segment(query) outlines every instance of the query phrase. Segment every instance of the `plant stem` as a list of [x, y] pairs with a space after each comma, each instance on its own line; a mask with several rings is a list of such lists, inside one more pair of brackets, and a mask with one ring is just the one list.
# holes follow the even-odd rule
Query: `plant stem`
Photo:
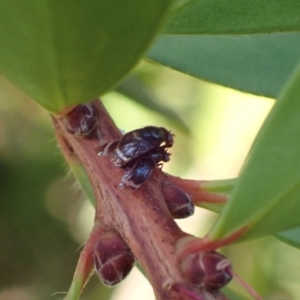
[[109, 157], [97, 156], [96, 150], [100, 145], [120, 139], [121, 135], [118, 129], [102, 104], [95, 100], [93, 104], [97, 110], [100, 118], [97, 130], [97, 137], [91, 138], [82, 138], [67, 132], [61, 117], [54, 118], [54, 124], [58, 140], [66, 156], [75, 156], [85, 169], [93, 188], [96, 202], [96, 209], [95, 222], [99, 222], [107, 228], [112, 228], [119, 232], [121, 236], [143, 268], [153, 288], [157, 299], [179, 299], [186, 300], [191, 298], [188, 294], [184, 295], [171, 288], [167, 288], [166, 282], [179, 283], [184, 289], [193, 291], [205, 300], [228, 299], [217, 291], [208, 296], [207, 291], [195, 290], [194, 286], [186, 281], [178, 267], [178, 259], [175, 249], [176, 240], [188, 235], [182, 231], [175, 222], [169, 212], [161, 189], [168, 179], [159, 169], [155, 169], [150, 179], [139, 188], [134, 190], [128, 187], [120, 188], [119, 184], [124, 170], [113, 166]]

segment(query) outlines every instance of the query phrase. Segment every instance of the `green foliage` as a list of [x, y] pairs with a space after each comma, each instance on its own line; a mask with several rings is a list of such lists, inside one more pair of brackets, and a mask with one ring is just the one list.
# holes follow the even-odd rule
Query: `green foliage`
[[[245, 226], [250, 229], [242, 239], [249, 239], [272, 234], [282, 241], [299, 248], [300, 172], [299, 114], [300, 70], [290, 79], [300, 59], [300, 2], [295, 0], [207, 1], [176, 1], [162, 31], [163, 35], [159, 36], [145, 58], [195, 77], [254, 94], [279, 98], [277, 103], [262, 128], [254, 144], [241, 175], [233, 188], [231, 180], [214, 192], [230, 195], [230, 200], [223, 210], [219, 207], [209, 207], [222, 213], [210, 234], [216, 239], [223, 238]], [[0, 72], [19, 89], [49, 111], [58, 112], [68, 106], [88, 101], [112, 89], [133, 67], [140, 60], [163, 23], [171, 0], [128, 0], [125, 5], [115, 1], [33, 0], [13, 2], [14, 1], [0, 1]], [[45, 163], [46, 156], [23, 165], [15, 161], [17, 154], [9, 165], [1, 161], [2, 169], [1, 173], [3, 189], [12, 194], [3, 211], [3, 223], [13, 220], [20, 212], [13, 209], [13, 205], [20, 207], [15, 191], [7, 182], [13, 176], [12, 182], [24, 188], [23, 202], [42, 197], [41, 185], [46, 184], [36, 174], [44, 173], [48, 175], [44, 180], [53, 180], [58, 176], [53, 168], [60, 165], [52, 162]], [[163, 115], [185, 132], [190, 133], [184, 119], [175, 112], [150, 95], [142, 84], [131, 77], [117, 86], [117, 91], [150, 109]], [[46, 222], [48, 215], [36, 202], [26, 207], [27, 219], [23, 220], [25, 232], [42, 227], [50, 237], [57, 228], [48, 229]], [[74, 163], [74, 168], [82, 181], [87, 182], [81, 169]], [[33, 225], [31, 216], [34, 210], [41, 216]], [[19, 168], [28, 176], [24, 179], [20, 174], [11, 168]], [[212, 193], [219, 183], [206, 186]], [[38, 239], [43, 245], [46, 241], [39, 235]], [[231, 298], [241, 299], [229, 291]], [[25, 127], [21, 120], [18, 127]], [[32, 144], [26, 142], [26, 147], [30, 148]], [[12, 236], [19, 234], [12, 230]], [[23, 266], [27, 271], [29, 263]], [[90, 194], [89, 185], [86, 193]], [[7, 245], [5, 238], [2, 244]], [[54, 237], [52, 243], [57, 243]]]
[[240, 177], [230, 200], [212, 231], [211, 234], [215, 239], [223, 237], [245, 226], [248, 227], [248, 231], [242, 238], [252, 238], [274, 233], [283, 230], [300, 225], [300, 220], [297, 212], [300, 210], [300, 162], [299, 158], [300, 148], [300, 143], [298, 138], [300, 130], [299, 114], [300, 108], [300, 103], [298, 98], [300, 93], [300, 67], [294, 76], [269, 115], [254, 144], [246, 164]]
[[[0, 95], [2, 100], [0, 106], [1, 133], [0, 144], [0, 199], [1, 204], [0, 217], [1, 228], [0, 241], [1, 245], [0, 254], [1, 258], [0, 277], [0, 294], [6, 299], [50, 299], [49, 294], [63, 290], [69, 283], [78, 256], [74, 250], [78, 246], [67, 230], [65, 225], [51, 215], [47, 208], [48, 193], [58, 180], [65, 177], [65, 169], [62, 158], [53, 139], [53, 134], [47, 115], [39, 110], [34, 103], [25, 99], [20, 92], [16, 94], [18, 101], [14, 100], [4, 93], [5, 87], [0, 76]], [[60, 211], [69, 207], [75, 203], [68, 203], [68, 198], [72, 202], [72, 194], [70, 190], [65, 190], [62, 198], [57, 194], [52, 194], [51, 204], [57, 203]], [[7, 292], [12, 287], [20, 287], [19, 294], [13, 291]], [[31, 285], [33, 289], [22, 291], [22, 287]], [[64, 206], [58, 205], [64, 201]]]
[[249, 300], [249, 299], [243, 296], [232, 290], [228, 288], [224, 288], [224, 292], [227, 297], [229, 297], [229, 299], [234, 300]]
[[159, 27], [169, 4], [169, 0], [134, 0], [126, 1], [126, 5], [120, 5], [119, 1], [104, 0], [100, 1], [94, 0], [85, 1], [75, 0], [30, 0], [17, 2], [5, 1], [0, 1], [0, 71], [13, 83], [33, 99], [48, 110], [57, 112], [68, 106], [88, 101], [102, 94], [111, 88], [135, 65], [143, 53]]
[[300, 248], [300, 228], [298, 227], [284, 231], [280, 232], [275, 235], [276, 238], [290, 245], [295, 247]]
[[174, 10], [173, 14], [166, 24], [163, 33], [174, 34], [242, 34], [299, 31], [300, 27], [300, 17], [299, 13], [300, 7], [300, 2], [296, 0], [277, 1], [253, 0], [244, 1], [236, 0], [229, 1], [225, 0], [214, 1], [208, 0], [192, 0]]
[[300, 34], [296, 33], [278, 34], [244, 35], [226, 35], [195, 35], [191, 36], [179, 35], [164, 35], [159, 38], [147, 54], [148, 59], [170, 67], [181, 72], [209, 81], [236, 89], [255, 94], [276, 98], [291, 74], [300, 58], [299, 46], [300, 44]]

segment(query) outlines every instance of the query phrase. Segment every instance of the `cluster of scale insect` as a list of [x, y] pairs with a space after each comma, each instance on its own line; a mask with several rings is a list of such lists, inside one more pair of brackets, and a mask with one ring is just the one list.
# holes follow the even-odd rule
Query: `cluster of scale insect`
[[167, 152], [167, 149], [173, 146], [174, 140], [174, 135], [169, 131], [162, 127], [148, 126], [127, 133], [119, 140], [104, 145], [99, 151], [98, 155], [111, 155], [113, 164], [117, 167], [123, 168], [125, 171], [120, 184], [121, 186], [125, 185], [137, 188], [147, 180], [151, 175], [154, 168], [163, 166], [163, 162], [169, 162], [171, 154]]
[[[163, 163], [170, 161], [170, 153], [167, 152], [168, 148], [172, 147], [174, 142], [174, 134], [162, 127], [148, 126], [127, 133], [119, 140], [105, 145], [97, 149], [98, 155], [109, 155], [115, 167], [123, 168], [124, 170], [120, 185], [126, 185], [137, 188], [149, 178], [156, 167], [162, 167]], [[179, 265], [180, 271], [188, 281], [198, 288], [215, 294], [221, 288], [227, 284], [232, 278], [231, 263], [226, 257], [214, 251], [187, 254], [181, 261]], [[125, 278], [132, 268], [135, 260], [131, 251], [117, 232], [111, 230], [104, 233], [100, 236], [95, 246], [94, 253], [94, 257], [95, 267], [99, 276], [103, 283], [109, 286], [113, 286]], [[99, 115], [92, 103], [78, 105], [68, 112], [64, 120], [64, 124], [68, 133], [84, 138], [97, 138], [97, 132], [99, 121]], [[168, 183], [163, 186], [163, 192], [166, 203], [173, 218], [184, 218], [194, 214], [194, 205], [188, 195], [175, 185]]]

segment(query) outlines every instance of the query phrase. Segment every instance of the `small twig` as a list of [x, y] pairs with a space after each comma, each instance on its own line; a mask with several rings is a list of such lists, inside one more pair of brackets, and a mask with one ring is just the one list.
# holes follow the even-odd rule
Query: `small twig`
[[90, 277], [94, 271], [94, 258], [93, 254], [94, 248], [94, 243], [95, 241], [103, 231], [103, 228], [96, 222], [91, 233], [80, 255], [79, 263], [76, 268], [72, 284], [69, 291], [66, 296], [65, 300], [72, 299], [76, 299], [78, 294], [79, 295]]
[[196, 180], [183, 179], [179, 177], [172, 176], [168, 175], [168, 180], [184, 190], [185, 192], [189, 194], [192, 199], [194, 203], [200, 202], [204, 202], [222, 204], [226, 203], [228, 199], [228, 196], [220, 194], [212, 193], [205, 190], [204, 190], [202, 185], [206, 183], [206, 181]]
[[201, 239], [191, 239], [187, 238], [185, 241], [184, 239], [180, 240], [177, 246], [178, 251], [177, 249], [178, 256], [182, 258], [189, 254], [194, 254], [205, 251], [212, 251], [230, 244], [232, 243], [245, 233], [248, 229], [249, 228], [245, 227], [240, 229], [240, 230], [233, 233], [227, 237], [218, 240], [212, 239], [209, 235], [209, 234], [205, 237]]

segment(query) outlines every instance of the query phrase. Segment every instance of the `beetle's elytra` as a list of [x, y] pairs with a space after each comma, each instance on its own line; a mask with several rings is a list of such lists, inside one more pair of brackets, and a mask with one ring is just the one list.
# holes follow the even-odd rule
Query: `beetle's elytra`
[[97, 151], [99, 155], [111, 155], [113, 164], [117, 167], [123, 168], [126, 170], [122, 178], [121, 185], [128, 185], [137, 188], [149, 178], [154, 168], [162, 165], [161, 162], [166, 162], [170, 160], [170, 155], [166, 149], [172, 147], [174, 142], [174, 135], [169, 131], [162, 127], [149, 126], [128, 132], [119, 140], [106, 144]]
[[162, 162], [168, 162], [170, 159], [170, 154], [166, 150], [165, 146], [159, 147], [152, 150], [138, 158], [131, 163], [126, 167], [126, 171], [122, 177], [120, 185], [125, 185], [130, 186], [134, 188], [138, 188], [142, 184], [150, 177], [154, 168], [158, 166], [162, 166]]

